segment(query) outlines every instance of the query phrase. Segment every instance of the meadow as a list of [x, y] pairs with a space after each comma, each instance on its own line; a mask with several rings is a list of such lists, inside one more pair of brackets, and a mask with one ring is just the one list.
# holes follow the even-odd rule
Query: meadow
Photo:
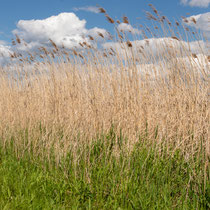
[[[22, 55], [19, 51], [11, 55], [11, 64], [0, 67], [0, 209], [210, 209], [209, 159], [210, 155], [209, 134], [209, 64], [210, 60], [206, 46], [208, 42], [202, 34], [186, 26], [187, 18], [180, 21], [170, 21], [151, 5], [152, 13], [147, 12], [147, 16], [152, 22], [152, 27], [140, 26], [141, 34], [135, 35], [130, 32], [118, 30], [117, 26], [121, 23], [129, 24], [129, 19], [123, 16], [122, 21], [112, 19], [102, 7], [101, 12], [113, 26], [116, 31], [116, 36], [109, 34], [108, 41], [103, 33], [98, 33], [100, 44], [94, 37], [90, 36], [76, 48], [71, 50], [58, 46], [50, 39], [50, 47], [42, 47], [33, 52]], [[25, 41], [17, 36], [14, 45], [20, 45]]]

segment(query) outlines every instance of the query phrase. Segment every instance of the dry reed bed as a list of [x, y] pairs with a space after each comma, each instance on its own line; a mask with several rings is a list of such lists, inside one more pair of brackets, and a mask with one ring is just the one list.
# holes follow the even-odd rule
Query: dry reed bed
[[[17, 63], [16, 70], [16, 79], [9, 78], [3, 73], [0, 78], [0, 128], [2, 141], [6, 143], [12, 135], [15, 146], [27, 150], [32, 144], [34, 152], [41, 157], [50, 152], [53, 146], [58, 158], [68, 153], [71, 147], [79, 147], [99, 134], [108, 132], [113, 125], [117, 136], [121, 133], [129, 139], [125, 144], [128, 151], [132, 151], [132, 146], [139, 140], [139, 136], [143, 136], [149, 143], [154, 142], [166, 145], [174, 151], [178, 149], [184, 152], [186, 158], [191, 157], [201, 148], [201, 143], [207, 157], [210, 153], [208, 128], [209, 124], [209, 82], [208, 78], [209, 72], [209, 59], [201, 54], [202, 61], [183, 46], [181, 50], [171, 45], [164, 45], [164, 53], [154, 56], [143, 56], [144, 48], [140, 54], [134, 51], [133, 42], [129, 41], [122, 42], [122, 37], [120, 37], [118, 44], [124, 45], [124, 58], [118, 47], [100, 54], [100, 49], [87, 49], [83, 55], [73, 50], [73, 56], [66, 58], [67, 53], [58, 52], [57, 46], [53, 42], [55, 56], [59, 56], [59, 62], [53, 62], [52, 53], [41, 65], [38, 60], [36, 65], [30, 65], [30, 74], [21, 74], [21, 81], [17, 79], [22, 67]], [[183, 55], [183, 50], [188, 52], [184, 59], [180, 59]], [[27, 129], [27, 133], [19, 133], [20, 129]], [[137, 59], [144, 60], [144, 64], [139, 64]], [[113, 20], [107, 15], [108, 20], [113, 24]], [[128, 21], [124, 16], [124, 22]]]

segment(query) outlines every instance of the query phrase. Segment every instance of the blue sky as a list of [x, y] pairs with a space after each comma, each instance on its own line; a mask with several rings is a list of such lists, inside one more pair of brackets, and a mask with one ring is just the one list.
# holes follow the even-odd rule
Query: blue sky
[[[2, 0], [0, 10], [0, 40], [10, 41], [13, 36], [11, 31], [15, 29], [16, 25], [19, 20], [44, 19], [53, 15], [57, 15], [63, 12], [74, 12], [80, 19], [84, 19], [87, 21], [86, 28], [91, 28], [95, 26], [105, 28], [110, 31], [112, 26], [106, 22], [103, 15], [84, 11], [75, 11], [74, 8], [76, 8], [99, 5], [106, 9], [108, 13], [111, 17], [116, 18], [120, 18], [124, 15], [127, 15], [133, 24], [142, 22], [144, 23], [147, 21], [144, 12], [149, 10], [148, 4], [151, 3], [160, 11], [169, 18], [171, 19], [175, 18], [179, 20], [181, 16], [198, 15], [197, 14], [205, 13], [209, 11], [209, 7], [204, 8], [204, 7], [185, 5], [179, 0], [111, 0], [44, 0]], [[137, 19], [139, 17], [142, 19]]]
[[[171, 20], [181, 20], [181, 16], [187, 17], [189, 21], [188, 26], [193, 27], [204, 32], [207, 36], [207, 39], [210, 39], [210, 23], [209, 25], [210, 14], [209, 10], [210, 0], [125, 0], [51, 0], [1, 0], [0, 15], [0, 64], [16, 50], [23, 52], [32, 51], [38, 47], [43, 46], [49, 46], [49, 39], [53, 40], [58, 46], [64, 46], [67, 48], [71, 49], [83, 42], [89, 40], [88, 37], [91, 36], [98, 40], [100, 40], [98, 33], [106, 34], [107, 39], [109, 37], [107, 31], [111, 32], [113, 35], [114, 27], [106, 19], [104, 14], [98, 13], [98, 6], [103, 7], [110, 16], [115, 20], [121, 20], [124, 15], [128, 17], [130, 24], [121, 23], [117, 26], [119, 30], [130, 31], [141, 34], [139, 27], [138, 29], [139, 24], [148, 25], [151, 23], [145, 16], [145, 11], [152, 11], [148, 4], [153, 4], [156, 9], [163, 15], [167, 16]], [[12, 40], [17, 35], [26, 42], [15, 46], [10, 45]], [[192, 22], [192, 18], [197, 21], [196, 25]], [[207, 46], [204, 42], [203, 44]]]

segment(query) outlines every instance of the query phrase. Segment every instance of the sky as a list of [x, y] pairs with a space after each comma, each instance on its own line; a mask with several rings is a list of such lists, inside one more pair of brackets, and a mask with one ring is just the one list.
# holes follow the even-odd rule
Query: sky
[[210, 23], [209, 25], [210, 14], [209, 10], [210, 0], [126, 0], [55, 0], [1, 0], [0, 15], [0, 56], [5, 53], [7, 57], [13, 50], [11, 43], [16, 34], [27, 42], [28, 46], [19, 46], [19, 50], [32, 50], [41, 45], [45, 45], [51, 39], [60, 46], [63, 44], [70, 49], [83, 40], [84, 36], [97, 36], [99, 32], [108, 36], [107, 31], [113, 32], [113, 25], [107, 22], [104, 14], [99, 13], [98, 7], [103, 7], [112, 18], [122, 20], [122, 16], [124, 15], [128, 17], [131, 24], [120, 24], [119, 29], [129, 30], [135, 33], [140, 33], [138, 29], [134, 25], [141, 24], [150, 24], [145, 16], [145, 12], [151, 10], [148, 4], [153, 4], [158, 11], [172, 20], [175, 19], [181, 20], [181, 16], [186, 16], [189, 20], [193, 17], [197, 22], [196, 27], [191, 20], [188, 25], [204, 31], [210, 39]]

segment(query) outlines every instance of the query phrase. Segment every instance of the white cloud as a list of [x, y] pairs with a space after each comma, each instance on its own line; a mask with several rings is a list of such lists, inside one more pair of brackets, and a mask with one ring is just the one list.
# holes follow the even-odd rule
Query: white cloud
[[46, 19], [40, 20], [20, 20], [17, 24], [17, 29], [13, 30], [13, 34], [17, 34], [20, 38], [25, 40], [28, 45], [27, 47], [22, 45], [19, 46], [19, 49], [32, 49], [41, 45], [49, 45], [49, 39], [53, 40], [58, 47], [63, 45], [67, 48], [79, 47], [79, 43], [84, 41], [88, 42], [87, 36], [97, 30], [104, 33], [107, 31], [105, 29], [95, 28], [87, 30], [86, 25], [86, 20], [81, 20], [73, 13], [61, 13], [56, 16], [52, 16]]
[[[107, 50], [111, 48], [115, 50], [122, 58], [126, 60], [128, 56], [129, 57], [133, 57], [133, 55], [137, 58], [139, 58], [141, 63], [156, 62], [159, 60], [164, 59], [175, 56], [176, 57], [183, 57], [188, 56], [192, 54], [208, 54], [208, 49], [207, 44], [203, 41], [197, 41], [191, 42], [179, 41], [175, 39], [171, 38], [165, 38], [153, 38], [145, 40], [141, 40], [131, 41], [130, 43], [132, 44], [132, 48], [128, 46], [126, 42], [122, 43], [114, 42], [107, 42], [103, 44], [104, 49], [108, 49]], [[168, 54], [170, 53], [171, 55]]]
[[10, 56], [13, 52], [10, 46], [7, 46], [5, 41], [0, 40], [0, 65], [2, 65], [8, 62], [10, 57]]
[[117, 27], [117, 28], [119, 31], [130, 32], [133, 34], [141, 34], [141, 31], [136, 28], [133, 28], [130, 24], [124, 23], [120, 23]]
[[88, 30], [86, 34], [91, 36], [98, 41], [110, 38], [110, 34], [104, 29], [96, 27], [93, 28], [89, 30]]
[[[208, 39], [209, 37], [210, 39], [210, 12], [206, 13], [200, 14], [199, 15], [191, 16], [186, 18], [188, 22], [186, 23], [186, 20], [185, 23], [186, 24], [190, 26], [195, 27], [195, 28], [200, 30], [204, 32]], [[195, 22], [196, 20], [196, 24]]]
[[60, 13], [60, 14], [56, 16], [52, 16], [46, 19], [40, 20], [20, 20], [17, 24], [17, 29], [13, 30], [13, 34], [17, 34], [20, 38], [24, 39], [27, 43], [32, 43], [37, 42], [41, 44], [45, 44], [49, 43], [49, 39], [52, 39], [59, 47], [63, 44], [68, 47], [70, 48], [76, 46], [79, 42], [83, 40], [82, 35], [87, 31], [85, 28], [86, 21], [85, 20], [81, 20], [73, 13]]
[[[82, 47], [78, 44], [85, 41], [87, 44], [91, 44], [91, 40], [87, 36], [92, 36], [95, 40], [100, 41], [100, 40], [109, 38], [109, 33], [105, 29], [96, 27], [88, 29], [86, 27], [86, 20], [81, 20], [73, 13], [61, 13], [56, 16], [52, 16], [48, 18], [40, 20], [22, 20], [18, 21], [16, 29], [11, 32], [15, 35], [19, 35], [17, 36], [20, 37], [21, 43], [17, 44], [14, 46], [10, 46], [5, 42], [0, 40], [0, 64], [4, 63], [10, 59], [10, 55], [16, 51], [20, 51], [23, 55], [26, 52], [30, 52], [37, 49], [37, 48], [42, 46], [47, 47], [52, 46], [49, 40], [51, 39], [58, 47], [62, 47], [63, 45], [67, 48], [71, 49], [75, 47]], [[103, 38], [98, 34], [103, 34], [104, 38]]]
[[11, 47], [4, 45], [0, 44], [0, 55], [5, 57], [9, 57], [11, 52], [12, 52], [11, 49]]
[[99, 7], [91, 6], [85, 6], [87, 7], [83, 7], [73, 8], [74, 11], [84, 11], [96, 13], [100, 13], [99, 9], [97, 8]]
[[7, 44], [4, 40], [0, 40], [0, 45], [6, 45]]
[[181, 0], [181, 3], [185, 5], [188, 5], [192, 7], [206, 7], [207, 8], [209, 6], [210, 2], [210, 0]]
[[[167, 79], [168, 74], [170, 74], [171, 70], [179, 68], [179, 69], [183, 70], [183, 77], [185, 71], [190, 71], [195, 72], [199, 79], [205, 80], [206, 76], [209, 71], [208, 56], [207, 52], [206, 45], [203, 41], [191, 42], [180, 41], [170, 38], [154, 38], [145, 40], [141, 40], [131, 41], [132, 47], [128, 47], [126, 43], [115, 43], [117, 42], [106, 43], [102, 46], [107, 50], [111, 48], [115, 50], [121, 59], [124, 64], [125, 70], [129, 68], [130, 64], [129, 60], [131, 60], [131, 65], [133, 64], [133, 60], [136, 60], [135, 67], [142, 79], [148, 79], [147, 75], [149, 75], [149, 79], [155, 80], [159, 77]], [[182, 71], [180, 71], [180, 76], [182, 76]]]

